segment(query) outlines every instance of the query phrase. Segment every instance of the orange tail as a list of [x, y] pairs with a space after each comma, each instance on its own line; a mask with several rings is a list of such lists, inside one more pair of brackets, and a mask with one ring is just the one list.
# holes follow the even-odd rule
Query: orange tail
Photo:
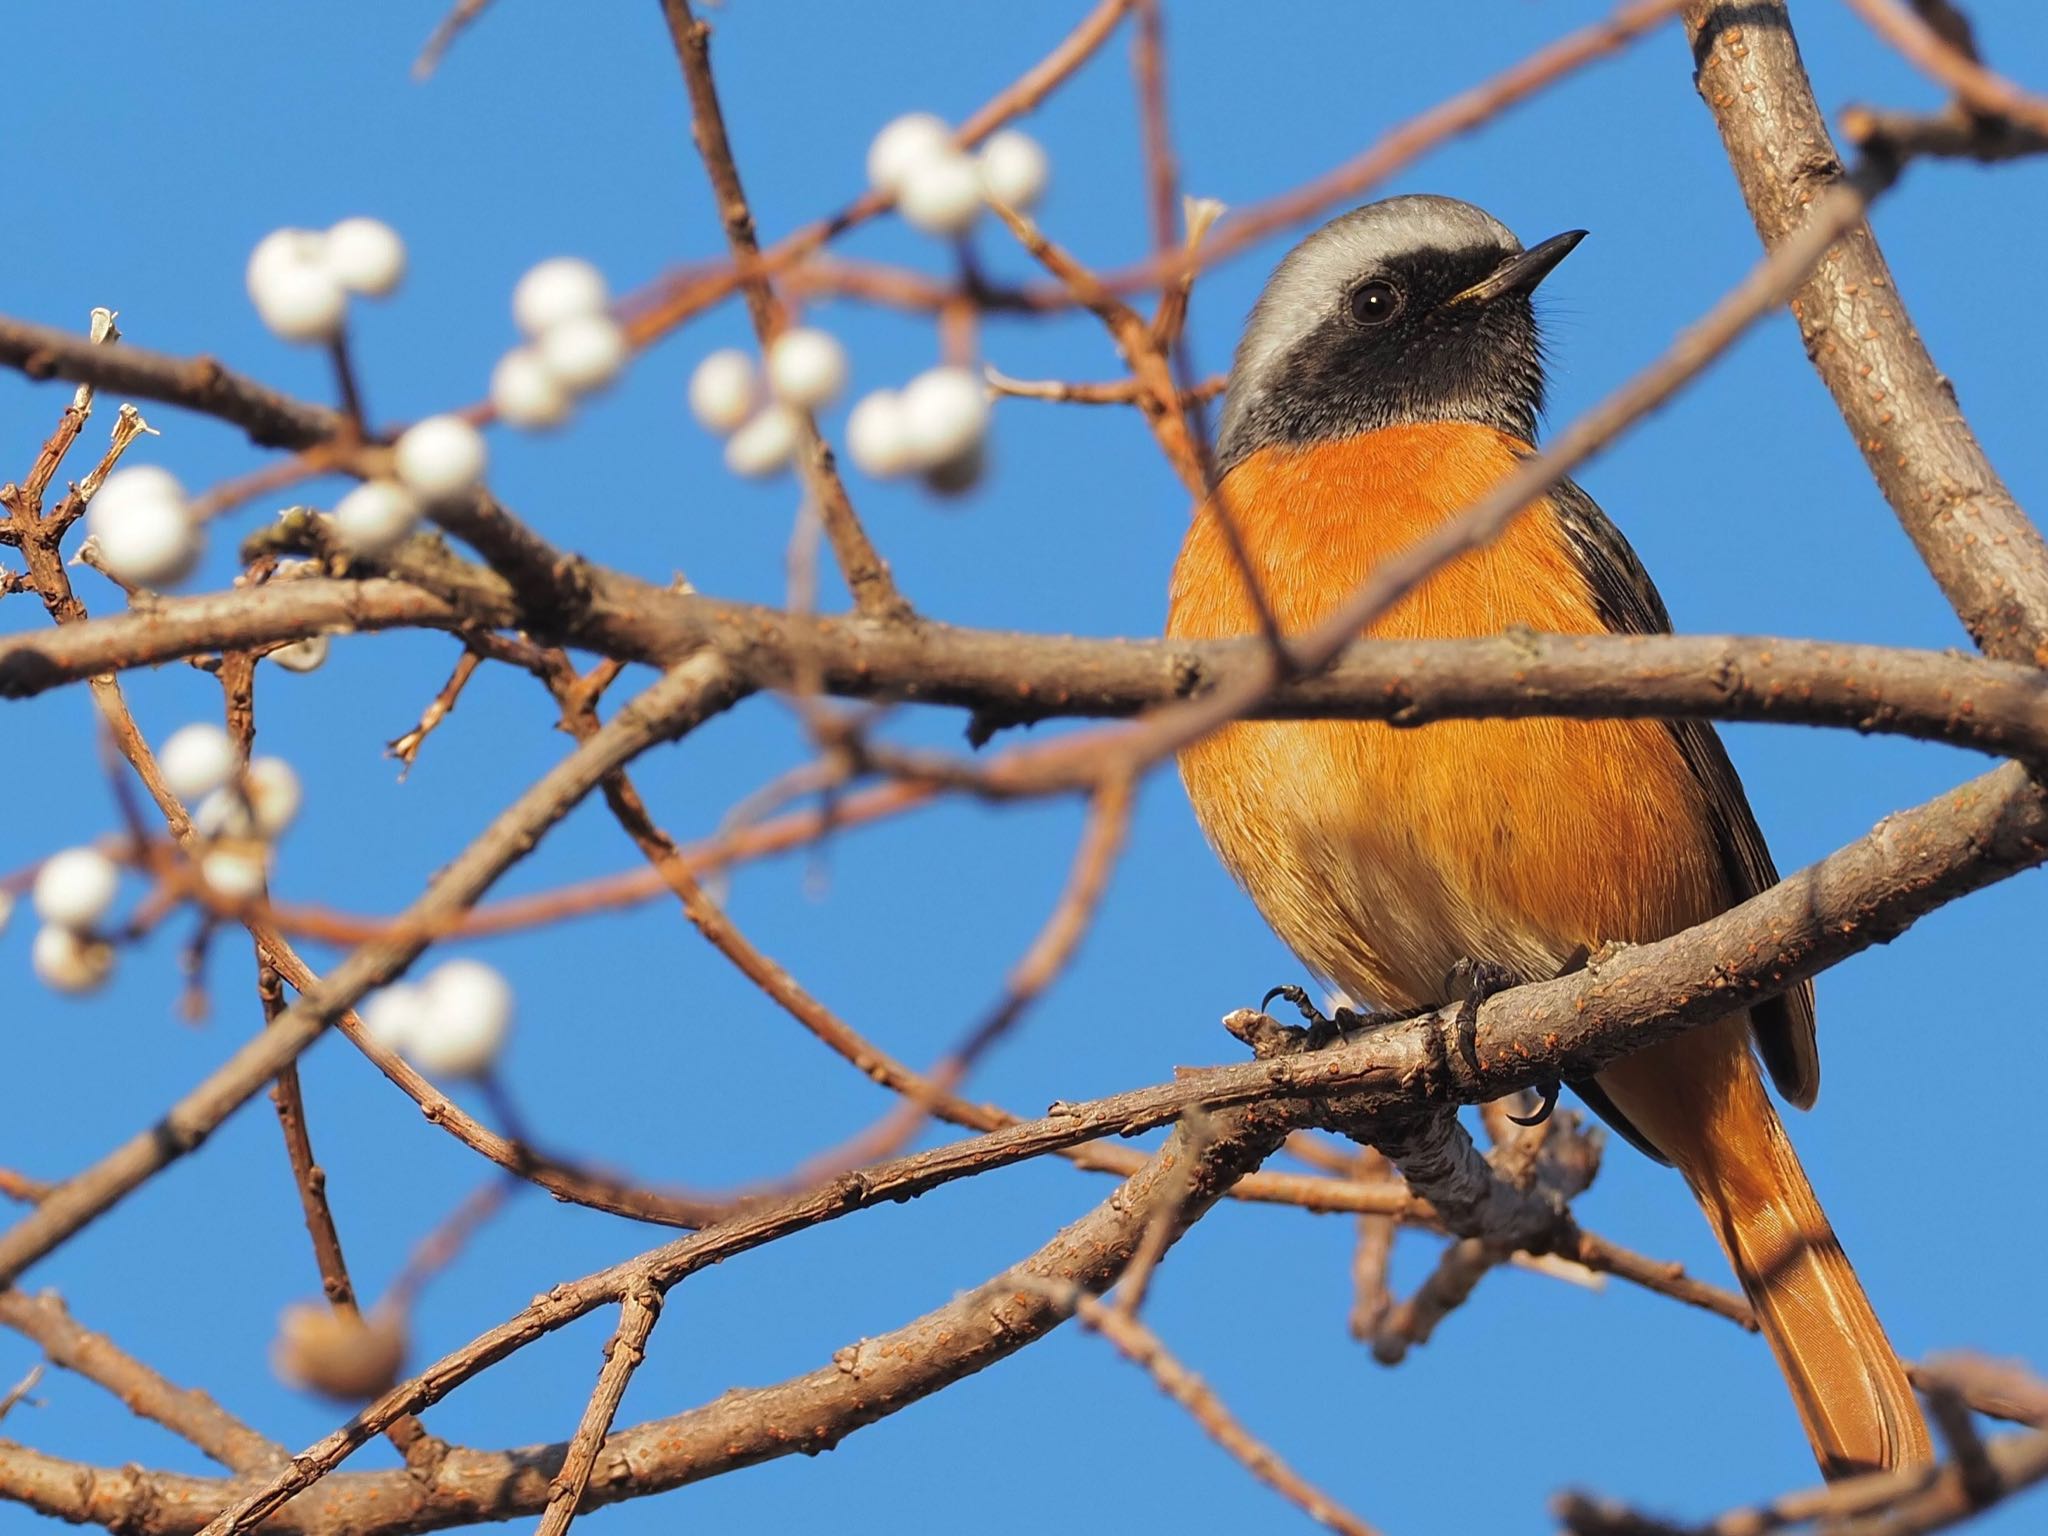
[[1680, 1036], [1613, 1065], [1597, 1079], [1619, 1111], [1680, 1169], [1714, 1228], [1781, 1368], [1822, 1471], [1829, 1477], [1933, 1461], [1933, 1448], [1910, 1383], [1805, 1176], [1749, 1052], [1747, 1020], [1739, 1016]]

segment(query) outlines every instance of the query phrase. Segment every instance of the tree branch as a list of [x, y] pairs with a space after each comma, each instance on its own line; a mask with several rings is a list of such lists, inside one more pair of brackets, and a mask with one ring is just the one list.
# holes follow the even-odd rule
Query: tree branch
[[[1702, 636], [1555, 636], [1521, 633], [1484, 639], [1352, 642], [1325, 671], [1260, 693], [1249, 717], [1385, 719], [1407, 727], [1451, 718], [1557, 716], [1584, 718], [1693, 717], [1840, 726], [2034, 758], [2048, 756], [2048, 692], [2036, 668], [1919, 650], [1820, 641]], [[803, 657], [816, 658], [824, 688], [845, 697], [966, 707], [998, 725], [1065, 717], [1125, 717], [1181, 700], [1242, 692], [1263, 670], [1260, 641], [1102, 640], [961, 628], [929, 621], [907, 631], [655, 589], [599, 576], [595, 615], [571, 637], [620, 658], [667, 666], [706, 645], [717, 647], [753, 688], [788, 687]], [[231, 649], [256, 649], [316, 635], [422, 626], [458, 631], [471, 622], [522, 628], [529, 617], [501, 580], [456, 561], [471, 577], [459, 600], [400, 580], [311, 578], [158, 602], [151, 609], [0, 638], [0, 697], [27, 697], [91, 677]]]
[[0, 365], [10, 366], [35, 379], [58, 378], [181, 406], [239, 426], [258, 446], [304, 448], [333, 439], [344, 431], [344, 419], [338, 412], [293, 399], [230, 370], [211, 357], [180, 358], [128, 345], [98, 346], [85, 337], [54, 328], [0, 317]]
[[[787, 325], [787, 317], [760, 265], [760, 252], [752, 218], [727, 133], [709, 58], [710, 27], [693, 17], [687, 0], [660, 0], [691, 102], [693, 135], [709, 176], [756, 335], [764, 355]], [[812, 411], [800, 411], [799, 459], [804, 480], [859, 612], [872, 619], [903, 621], [913, 616], [859, 519]]]
[[[1931, 360], [1868, 224], [1858, 221], [1791, 296], [1808, 353], [1888, 502], [1972, 636], [1988, 655], [2038, 664], [2048, 663], [2048, 550], [1996, 472], [1957, 407], [1955, 387]], [[1840, 161], [1807, 79], [1783, 0], [1688, 0], [1685, 15], [1700, 93], [1713, 115], [1745, 200], [1765, 245], [1776, 251], [1793, 235], [1813, 200], [1844, 184]]]
[[85, 1329], [71, 1317], [60, 1297], [52, 1291], [34, 1294], [13, 1288], [0, 1289], [0, 1323], [38, 1344], [49, 1363], [70, 1370], [108, 1389], [132, 1412], [166, 1427], [218, 1462], [236, 1472], [266, 1472], [287, 1460], [286, 1449], [241, 1421], [202, 1391], [177, 1387], [141, 1361], [125, 1353], [108, 1338]]
[[[219, 1070], [171, 1107], [162, 1119], [59, 1187], [0, 1237], [0, 1283], [12, 1283], [30, 1265], [164, 1167], [197, 1147], [222, 1121], [304, 1050], [340, 1011], [399, 974], [426, 947], [427, 939], [400, 935], [362, 945], [319, 986], [242, 1047]], [[659, 741], [672, 739], [733, 702], [743, 691], [719, 658], [707, 656], [676, 668], [618, 713], [599, 734], [542, 777], [441, 873], [406, 915], [416, 924], [430, 924], [466, 908], [609, 772]]]

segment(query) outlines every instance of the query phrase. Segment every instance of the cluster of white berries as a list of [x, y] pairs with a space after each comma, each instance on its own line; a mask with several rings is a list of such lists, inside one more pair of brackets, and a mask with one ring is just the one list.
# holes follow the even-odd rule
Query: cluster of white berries
[[775, 474], [788, 466], [800, 442], [802, 414], [832, 403], [845, 388], [849, 368], [844, 348], [831, 333], [811, 327], [793, 327], [779, 335], [767, 351], [765, 384], [750, 355], [736, 349], [721, 349], [701, 360], [687, 388], [690, 406], [697, 419], [710, 431], [727, 436], [725, 463], [735, 473], [757, 477]]
[[627, 362], [629, 347], [624, 330], [608, 312], [609, 294], [603, 275], [589, 262], [571, 256], [544, 260], [528, 271], [515, 286], [512, 303], [514, 319], [529, 341], [505, 353], [493, 371], [489, 397], [500, 419], [524, 429], [546, 429], [566, 422], [576, 398], [612, 383]]
[[241, 769], [227, 734], [212, 724], [196, 723], [181, 728], [166, 739], [158, 759], [166, 784], [182, 801], [195, 802], [194, 825], [209, 842], [199, 859], [201, 876], [217, 895], [228, 900], [246, 900], [261, 893], [267, 876], [271, 844], [286, 830], [299, 811], [304, 795], [296, 772], [280, 757], [256, 757]]
[[443, 962], [418, 983], [396, 983], [373, 994], [360, 1009], [364, 1028], [380, 1043], [404, 1056], [425, 1073], [440, 1078], [476, 1078], [490, 1072], [513, 1022], [515, 1000], [511, 987], [498, 971], [475, 959], [459, 958]]
[[989, 394], [981, 381], [965, 368], [941, 365], [916, 376], [901, 390], [874, 390], [855, 405], [847, 421], [847, 444], [852, 458], [865, 472], [880, 479], [917, 473], [931, 490], [956, 494], [974, 485], [982, 471], [989, 414]]
[[249, 295], [263, 323], [280, 338], [297, 343], [330, 341], [342, 331], [350, 294], [382, 298], [396, 290], [406, 270], [406, 251], [402, 240], [389, 225], [369, 217], [346, 218], [324, 232], [290, 228], [276, 230], [263, 238], [253, 250], [245, 273]]
[[[200, 876], [217, 895], [229, 901], [247, 900], [261, 893], [267, 874], [270, 846], [295, 818], [303, 798], [297, 774], [279, 757], [258, 757], [242, 768], [228, 735], [218, 726], [197, 722], [179, 729], [164, 741], [157, 761], [166, 787], [182, 801], [196, 803], [192, 822], [206, 842], [198, 857]], [[96, 847], [79, 845], [50, 856], [36, 871], [30, 899], [41, 925], [32, 944], [31, 963], [37, 976], [55, 991], [76, 994], [92, 991], [108, 979], [114, 967], [114, 948], [105, 936], [108, 916], [118, 895], [119, 871], [113, 859]], [[8, 901], [0, 894], [0, 924], [6, 920]]]
[[463, 494], [482, 482], [488, 462], [486, 443], [477, 428], [458, 414], [443, 414], [422, 419], [400, 435], [392, 447], [392, 477], [369, 480], [351, 490], [336, 503], [331, 514], [336, 533], [349, 550], [368, 556], [384, 552], [405, 539], [419, 523], [429, 503]]
[[985, 201], [996, 201], [1019, 211], [1030, 209], [1043, 194], [1050, 174], [1044, 149], [1030, 136], [1011, 128], [992, 135], [972, 158], [956, 146], [951, 128], [934, 115], [919, 112], [905, 115], [887, 124], [872, 141], [866, 162], [870, 185], [895, 197], [900, 214], [916, 228], [942, 237], [963, 235], [976, 220]]
[[96, 848], [83, 846], [62, 851], [45, 860], [36, 873], [31, 900], [42, 925], [32, 942], [31, 965], [38, 978], [55, 991], [76, 994], [92, 991], [109, 979], [114, 966], [114, 947], [97, 932], [118, 896], [119, 872], [113, 860]]
[[[797, 327], [782, 334], [769, 349], [764, 381], [751, 356], [737, 349], [722, 349], [704, 357], [693, 374], [688, 393], [692, 412], [709, 431], [728, 435], [725, 460], [734, 473], [765, 477], [787, 467], [798, 445], [800, 413], [830, 403], [844, 388], [849, 368], [843, 348], [828, 332]], [[920, 375], [901, 391], [878, 390], [861, 399], [847, 420], [847, 446], [856, 465], [878, 479], [918, 473], [935, 489], [958, 492], [979, 477], [988, 416], [988, 392], [967, 369], [940, 366]]]

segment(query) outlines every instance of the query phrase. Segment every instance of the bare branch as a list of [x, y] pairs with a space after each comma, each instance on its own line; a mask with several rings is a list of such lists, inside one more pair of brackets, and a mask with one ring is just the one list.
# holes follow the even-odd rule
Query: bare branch
[[619, 1323], [607, 1345], [605, 1363], [583, 1417], [567, 1449], [561, 1469], [551, 1483], [551, 1494], [535, 1536], [564, 1536], [582, 1503], [592, 1472], [631, 1376], [644, 1357], [645, 1344], [661, 1310], [661, 1294], [649, 1285], [628, 1293], [621, 1301]]
[[1936, 31], [1923, 18], [1897, 0], [1848, 0], [1849, 7], [1914, 65], [1954, 91], [1963, 102], [1980, 113], [2003, 118], [2036, 135], [2048, 134], [2048, 99], [2027, 92], [1992, 71]]
[[[817, 657], [825, 689], [844, 696], [964, 707], [1000, 724], [1070, 716], [1122, 717], [1179, 701], [1251, 694], [1247, 717], [1384, 719], [1403, 725], [1472, 717], [1705, 718], [1846, 726], [2033, 758], [2048, 756], [2048, 700], [2035, 667], [1980, 662], [1946, 653], [1815, 641], [1698, 636], [1510, 636], [1467, 640], [1351, 642], [1324, 671], [1261, 691], [1262, 642], [1109, 641], [967, 629], [926, 621], [908, 633], [830, 617], [805, 621], [771, 609], [598, 579], [599, 599], [572, 638], [622, 658], [668, 666], [706, 645], [717, 645], [753, 687], [778, 688], [792, 683], [800, 655]], [[476, 621], [520, 627], [528, 618], [505, 585], [479, 572], [457, 599], [389, 578], [343, 581], [315, 578], [160, 602], [148, 611], [0, 638], [0, 698], [33, 696], [70, 682], [227, 648], [256, 649], [317, 635], [420, 625], [457, 631]]]
[[1370, 1526], [1301, 1477], [1276, 1452], [1245, 1429], [1214, 1391], [1170, 1353], [1159, 1338], [1129, 1311], [1105, 1305], [1079, 1287], [1027, 1279], [1028, 1284], [1113, 1344], [1124, 1357], [1148, 1372], [1162, 1391], [1190, 1413], [1202, 1429], [1250, 1472], [1318, 1522], [1347, 1536], [1378, 1536]]
[[427, 39], [412, 67], [414, 78], [423, 81], [433, 74], [457, 38], [480, 18], [492, 0], [456, 0]]
[[[1858, 222], [1791, 295], [1806, 349], [1887, 500], [1976, 642], [1990, 655], [2040, 665], [2048, 656], [2048, 546], [2020, 509], [1956, 408], [1955, 387], [1930, 358], [1867, 223]], [[1693, 43], [1698, 88], [1715, 119], [1745, 200], [1766, 246], [1781, 251], [1802, 225], [1813, 200], [1844, 184], [1840, 163], [1805, 74], [1783, 0], [1688, 0], [1685, 21]]]
[[[787, 317], [760, 263], [760, 252], [750, 211], [728, 137], [709, 58], [710, 28], [692, 15], [688, 0], [662, 0], [662, 8], [691, 100], [693, 135], [709, 176], [758, 340], [764, 353], [787, 326]], [[801, 411], [800, 463], [807, 492], [818, 511], [858, 610], [870, 618], [901, 621], [913, 616], [859, 519], [812, 412]]]
[[[425, 939], [401, 937], [365, 943], [317, 987], [170, 1109], [161, 1120], [62, 1185], [0, 1237], [0, 1279], [11, 1283], [30, 1264], [124, 1197], [164, 1166], [194, 1149], [227, 1117], [311, 1043], [337, 1013], [398, 974], [426, 947]], [[729, 706], [741, 692], [723, 662], [709, 656], [678, 667], [615, 716], [596, 736], [543, 776], [443, 871], [407, 914], [415, 921], [432, 922], [466, 908], [609, 772], [656, 743], [677, 736], [705, 717]]]
[[127, 345], [105, 347], [63, 330], [0, 317], [0, 363], [37, 379], [58, 378], [181, 406], [240, 426], [258, 446], [303, 448], [332, 439], [344, 431], [344, 418], [337, 412], [297, 401], [226, 369], [212, 357], [180, 358]]
[[164, 1426], [222, 1465], [236, 1472], [266, 1471], [285, 1462], [287, 1451], [228, 1412], [202, 1390], [179, 1388], [104, 1337], [77, 1324], [55, 1292], [32, 1294], [16, 1288], [0, 1289], [0, 1323], [38, 1344], [50, 1364], [72, 1371], [106, 1388], [134, 1413]]

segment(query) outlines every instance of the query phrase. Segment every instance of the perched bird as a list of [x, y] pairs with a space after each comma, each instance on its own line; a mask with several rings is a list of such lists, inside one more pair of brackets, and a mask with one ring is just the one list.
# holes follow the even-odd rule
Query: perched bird
[[[1235, 723], [1181, 754], [1182, 779], [1206, 835], [1273, 928], [1310, 969], [1356, 999], [1399, 1011], [1445, 1004], [1474, 965], [1523, 981], [1549, 978], [1607, 941], [1653, 941], [1711, 917], [1775, 882], [1776, 872], [1730, 759], [1707, 723], [1532, 719], [1443, 722], [1407, 729], [1356, 720]], [[1223, 514], [1237, 525], [1264, 600], [1285, 632], [1306, 631], [1332, 611], [1380, 562], [1460, 511], [1530, 455], [1544, 394], [1543, 350], [1530, 293], [1584, 236], [1574, 230], [1528, 249], [1480, 208], [1446, 198], [1408, 195], [1368, 205], [1330, 222], [1293, 249], [1267, 283], [1235, 356], [1217, 443], [1219, 495], [1197, 511], [1172, 576], [1168, 633], [1189, 639], [1257, 633], [1259, 612], [1226, 543]], [[1639, 1149], [1678, 1168], [1703, 1209], [1760, 1319], [1822, 1469], [1831, 1475], [1931, 1460], [1930, 1441], [1905, 1374], [1809, 1184], [1765, 1089], [1757, 1056], [1790, 1102], [1810, 1107], [1820, 1080], [1811, 988], [1803, 986], [1748, 1011], [1645, 1048], [1573, 1087]], [[1486, 546], [1449, 563], [1370, 628], [1394, 638], [1485, 636], [1516, 626], [1562, 633], [1652, 633], [1671, 628], [1662, 599], [1622, 534], [1580, 488], [1564, 482]]]

